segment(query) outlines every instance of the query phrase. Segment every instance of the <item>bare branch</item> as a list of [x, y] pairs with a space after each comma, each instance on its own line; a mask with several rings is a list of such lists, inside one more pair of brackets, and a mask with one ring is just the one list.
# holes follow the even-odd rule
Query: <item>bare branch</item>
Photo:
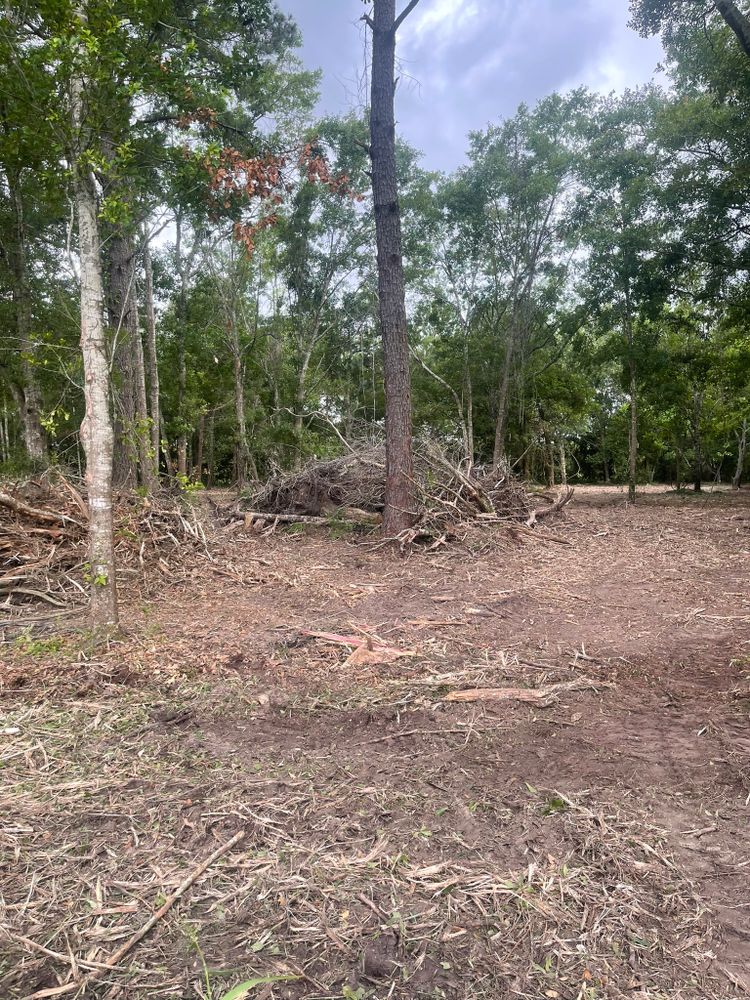
[[419, 0], [410, 0], [410, 1], [399, 16], [395, 19], [393, 30], [395, 34], [403, 22], [415, 8], [419, 2]]

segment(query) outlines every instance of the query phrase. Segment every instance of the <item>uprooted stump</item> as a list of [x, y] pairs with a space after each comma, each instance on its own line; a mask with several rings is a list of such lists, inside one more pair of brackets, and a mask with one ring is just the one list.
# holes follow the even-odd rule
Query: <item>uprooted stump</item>
[[[247, 529], [272, 532], [278, 524], [298, 523], [324, 525], [338, 520], [369, 528], [380, 523], [384, 506], [385, 478], [385, 451], [383, 445], [350, 446], [346, 454], [331, 459], [310, 461], [302, 469], [280, 473], [243, 494], [228, 520], [243, 520]], [[420, 440], [415, 447], [414, 478], [416, 505], [413, 525], [394, 539], [403, 548], [419, 541], [432, 549], [448, 543], [462, 525], [473, 523], [520, 523], [532, 528], [540, 520], [562, 509], [573, 497], [573, 489], [567, 489], [553, 502], [539, 508], [522, 483], [508, 469], [478, 477], [468, 475], [451, 461], [434, 441]]]

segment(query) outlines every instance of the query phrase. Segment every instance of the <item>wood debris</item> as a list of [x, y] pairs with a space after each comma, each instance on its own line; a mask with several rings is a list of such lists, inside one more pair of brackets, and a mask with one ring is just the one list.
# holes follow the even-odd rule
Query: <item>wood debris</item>
[[451, 691], [442, 700], [452, 702], [495, 701], [515, 701], [533, 704], [543, 707], [549, 707], [558, 700], [558, 694], [562, 692], [591, 690], [595, 691], [604, 687], [612, 687], [608, 683], [581, 677], [568, 682], [562, 682], [540, 688], [514, 688], [510, 687], [496, 688], [473, 688]]
[[[13, 625], [19, 616], [39, 608], [55, 608], [74, 613], [88, 604], [88, 550], [86, 501], [83, 487], [72, 483], [58, 472], [51, 471], [38, 478], [9, 484], [0, 494], [0, 628]], [[168, 572], [170, 562], [178, 560], [183, 563], [190, 552], [210, 559], [205, 531], [195, 511], [180, 494], [166, 491], [145, 498], [129, 492], [115, 498], [115, 542], [118, 573], [126, 579], [142, 576], [147, 563], [154, 563]]]
[[[348, 451], [339, 458], [309, 461], [302, 469], [280, 473], [251, 489], [226, 514], [226, 521], [243, 521], [246, 530], [270, 532], [279, 524], [297, 523], [324, 526], [342, 522], [365, 529], [380, 525], [384, 505], [385, 455], [383, 445], [348, 445]], [[559, 512], [573, 498], [573, 490], [567, 488], [545, 507], [534, 507], [534, 499], [508, 469], [476, 476], [468, 474], [450, 459], [434, 440], [422, 439], [415, 449], [415, 490], [417, 501], [414, 524], [395, 539], [402, 549], [420, 542], [431, 552], [449, 542], [461, 525], [505, 523], [529, 530], [540, 520]], [[546, 540], [566, 541], [551, 534]]]

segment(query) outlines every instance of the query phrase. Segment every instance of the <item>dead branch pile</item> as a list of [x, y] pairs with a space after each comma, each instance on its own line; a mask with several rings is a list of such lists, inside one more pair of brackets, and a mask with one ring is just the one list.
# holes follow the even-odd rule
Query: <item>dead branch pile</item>
[[330, 460], [311, 460], [302, 469], [280, 472], [247, 494], [246, 503], [252, 509], [271, 514], [296, 514], [316, 516], [331, 514], [338, 509], [355, 508], [375, 513], [383, 510], [385, 456], [384, 449], [376, 445], [369, 445]]
[[[72, 610], [88, 602], [88, 511], [83, 488], [55, 472], [32, 480], [0, 485], [0, 626], [16, 620], [20, 613], [36, 608]], [[148, 563], [168, 564], [175, 555], [183, 557], [187, 548], [207, 553], [205, 533], [194, 512], [179, 498], [166, 493], [146, 498], [129, 493], [115, 498], [115, 550], [118, 576], [139, 576]]]
[[[262, 528], [286, 522], [328, 523], [333, 517], [367, 523], [377, 523], [384, 506], [385, 454], [383, 445], [368, 444], [359, 447], [351, 446], [346, 454], [336, 458], [308, 462], [302, 469], [280, 473], [241, 497], [238, 513], [244, 513], [245, 520]], [[455, 534], [458, 527], [473, 522], [520, 522], [532, 527], [538, 520], [564, 506], [573, 497], [570, 489], [540, 509], [535, 509], [534, 499], [509, 470], [477, 477], [468, 475], [452, 462], [434, 441], [422, 439], [415, 446], [414, 476], [417, 505], [414, 525], [397, 539], [403, 547], [417, 540], [440, 546]]]

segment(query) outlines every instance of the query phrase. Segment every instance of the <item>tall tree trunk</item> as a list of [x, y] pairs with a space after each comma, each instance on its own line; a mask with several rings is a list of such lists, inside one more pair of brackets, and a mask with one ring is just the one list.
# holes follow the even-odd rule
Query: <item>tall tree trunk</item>
[[746, 417], [743, 421], [741, 431], [738, 437], [738, 453], [736, 469], [732, 481], [732, 488], [739, 491], [741, 484], [743, 475], [747, 449], [747, 441], [748, 421]]
[[32, 314], [27, 262], [26, 231], [20, 173], [8, 170], [6, 174], [13, 216], [14, 238], [10, 255], [12, 290], [22, 374], [23, 375], [21, 417], [25, 447], [29, 458], [35, 463], [44, 464], [48, 461], [47, 444], [41, 420], [41, 394], [34, 366], [35, 347], [32, 334]]
[[304, 410], [305, 409], [307, 376], [315, 343], [314, 336], [308, 343], [302, 354], [298, 359], [299, 364], [295, 389], [294, 404], [294, 436], [296, 444], [296, 453], [294, 457], [294, 464], [296, 468], [302, 464], [303, 456]]
[[236, 476], [238, 488], [242, 489], [246, 485], [249, 476], [257, 477], [249, 447], [247, 433], [244, 376], [244, 367], [242, 361], [242, 353], [233, 301], [228, 307], [227, 324], [228, 328], [227, 333], [233, 360], [235, 417], [236, 427]]
[[523, 468], [523, 477], [526, 482], [530, 482], [533, 478], [533, 460], [534, 456], [532, 446], [526, 449], [523, 460], [524, 461]]
[[564, 440], [561, 439], [559, 443], [560, 478], [561, 485], [567, 486], [567, 469], [565, 445]]
[[143, 254], [145, 310], [146, 342], [146, 358], [148, 379], [151, 444], [152, 475], [154, 483], [158, 482], [160, 443], [163, 432], [160, 415], [160, 390], [156, 338], [156, 330], [152, 265], [149, 240], [146, 235], [144, 239]]
[[154, 469], [151, 451], [151, 441], [148, 411], [145, 366], [143, 344], [137, 310], [137, 296], [135, 307], [136, 319], [136, 328], [133, 342], [136, 401], [136, 426], [140, 483], [150, 492], [154, 489], [158, 481], [158, 477], [154, 475]]
[[10, 457], [10, 453], [8, 429], [7, 409], [7, 405], [4, 401], [2, 415], [0, 418], [0, 462], [7, 462]]
[[634, 352], [634, 334], [629, 286], [625, 291], [625, 334], [628, 358], [630, 423], [629, 431], [628, 470], [628, 498], [631, 503], [636, 501], [637, 474], [638, 436], [637, 370]]
[[295, 468], [299, 468], [303, 462], [304, 405], [305, 403], [304, 376], [299, 372], [296, 386], [293, 423], [294, 439], [296, 443], [293, 463]]
[[113, 332], [113, 366], [116, 376], [113, 388], [115, 392], [115, 440], [113, 473], [114, 483], [121, 486], [135, 486], [137, 479], [137, 434], [136, 379], [133, 343], [138, 333], [138, 326], [134, 283], [135, 273], [133, 252], [129, 240], [123, 233], [116, 231], [109, 236], [107, 259], [109, 274], [107, 304], [110, 326]]
[[550, 488], [556, 486], [555, 477], [555, 448], [553, 439], [550, 435], [547, 442], [547, 484]]
[[203, 459], [205, 432], [205, 414], [201, 412], [198, 423], [195, 466], [194, 477], [198, 482], [203, 482]]
[[470, 367], [469, 342], [468, 328], [464, 333], [463, 356], [463, 384], [465, 404], [465, 423], [467, 443], [467, 452], [468, 472], [474, 465], [475, 448], [474, 439], [473, 404], [473, 386]]
[[732, 0], [715, 0], [715, 6], [727, 24], [737, 37], [743, 50], [747, 56], [750, 56], [750, 18], [744, 14]]
[[186, 361], [187, 281], [186, 265], [182, 250], [182, 219], [179, 212], [176, 219], [176, 244], [175, 248], [176, 266], [180, 281], [176, 306], [177, 335], [178, 339], [178, 370], [177, 374], [178, 388], [177, 408], [178, 426], [177, 449], [177, 473], [183, 477], [187, 475], [187, 435], [186, 426], [187, 422], [186, 405], [187, 370]]
[[[177, 439], [177, 473], [181, 476], [187, 476], [187, 434], [184, 428], [185, 415], [187, 373], [186, 362], [186, 347], [183, 333], [179, 334], [180, 340], [178, 346], [178, 412], [180, 423]], [[178, 307], [178, 315], [180, 311]]]
[[630, 372], [630, 401], [629, 405], [630, 411], [628, 464], [628, 497], [631, 502], [635, 502], [636, 497], [637, 477], [638, 431], [637, 390], [637, 378], [634, 362], [632, 358], [629, 364]]
[[693, 475], [693, 487], [695, 492], [702, 492], [702, 485], [703, 458], [702, 451], [701, 417], [703, 398], [703, 394], [694, 390], [693, 397], [693, 440], [694, 452]]
[[215, 476], [215, 412], [212, 410], [209, 415], [208, 428], [207, 459], [207, 481], [206, 485], [210, 488], [214, 486]]
[[604, 424], [602, 421], [600, 428], [600, 435], [602, 458], [603, 465], [604, 483], [609, 486], [610, 480], [610, 476], [608, 455], [606, 445], [606, 436]]
[[[71, 111], [73, 130], [77, 145], [71, 156], [77, 209], [80, 258], [81, 319], [81, 347], [83, 355], [85, 414], [81, 427], [81, 438], [86, 456], [86, 475], [89, 515], [89, 556], [91, 580], [91, 619], [94, 636], [99, 637], [117, 627], [118, 615], [113, 535], [112, 476], [114, 435], [110, 409], [110, 377], [103, 309], [103, 289], [96, 189], [89, 169], [81, 157], [87, 151], [85, 113], [86, 79], [76, 74], [71, 81]], [[86, 14], [80, 4], [75, 11], [82, 26], [86, 27]]]
[[[160, 446], [162, 450], [162, 454], [164, 459], [167, 476], [170, 480], [174, 480], [175, 471], [169, 443], [165, 436], [160, 441]], [[159, 424], [161, 428], [165, 428], [165, 423], [163, 413], [160, 407], [159, 414]]]
[[403, 18], [417, 3], [409, 3], [398, 21], [395, 14], [395, 0], [374, 0], [373, 18], [369, 21], [373, 34], [370, 123], [373, 198], [376, 230], [379, 311], [384, 363], [386, 454], [386, 477], [383, 534], [392, 538], [412, 525], [415, 515], [413, 480], [411, 387], [408, 338], [395, 149], [395, 121], [394, 116], [396, 31]]
[[493, 466], [496, 470], [500, 465], [505, 455], [507, 418], [509, 403], [510, 376], [516, 339], [515, 322], [509, 330], [502, 375], [499, 388], [495, 434], [493, 452]]

